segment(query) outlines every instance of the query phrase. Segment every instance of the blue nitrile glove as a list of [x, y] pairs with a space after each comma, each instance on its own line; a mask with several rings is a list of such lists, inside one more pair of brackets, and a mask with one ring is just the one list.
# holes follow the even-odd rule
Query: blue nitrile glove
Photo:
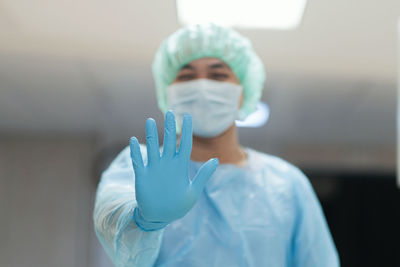
[[192, 121], [190, 115], [185, 115], [183, 120], [181, 141], [178, 152], [176, 148], [176, 127], [174, 114], [170, 111], [168, 111], [165, 118], [165, 123], [164, 146], [162, 155], [160, 158], [157, 130], [155, 121], [151, 118], [146, 121], [146, 130], [148, 165], [144, 166], [138, 141], [134, 136], [130, 140], [130, 145], [131, 155], [135, 176], [135, 186], [137, 205], [134, 212], [134, 219], [139, 228], [145, 231], [151, 231], [161, 229], [171, 222], [182, 217], [193, 207], [200, 195], [206, 183], [218, 166], [218, 159], [215, 158], [208, 161], [200, 168], [192, 182], [189, 178], [188, 171], [192, 146]]

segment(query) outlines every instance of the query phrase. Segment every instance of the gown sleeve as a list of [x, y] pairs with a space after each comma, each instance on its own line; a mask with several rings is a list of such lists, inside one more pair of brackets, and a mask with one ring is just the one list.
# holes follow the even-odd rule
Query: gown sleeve
[[[99, 185], [97, 189], [93, 218], [97, 237], [114, 264], [119, 267], [127, 266], [131, 267], [138, 266], [153, 266], [155, 261], [158, 256], [162, 241], [163, 229], [157, 231], [145, 232], [138, 228], [133, 219], [133, 211], [136, 206], [134, 173], [129, 152], [129, 147], [126, 147], [111, 164], [109, 168], [103, 172]], [[143, 157], [145, 161], [145, 155]]]
[[301, 171], [294, 167], [292, 178], [293, 176], [294, 193], [296, 201], [297, 210], [297, 214], [293, 239], [293, 266], [300, 267], [315, 267], [319, 266], [332, 267], [336, 267], [340, 266], [339, 257], [320, 204], [316, 195], [308, 179]]

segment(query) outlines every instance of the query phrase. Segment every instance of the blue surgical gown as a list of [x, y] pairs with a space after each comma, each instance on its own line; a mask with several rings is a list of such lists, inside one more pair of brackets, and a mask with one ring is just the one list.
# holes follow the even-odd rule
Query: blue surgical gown
[[[286, 266], [311, 267], [322, 267], [339, 266], [339, 258], [320, 205], [316, 196], [308, 180], [300, 170], [282, 159], [247, 148], [248, 164], [242, 168], [229, 164], [221, 164], [208, 182], [203, 193], [196, 204], [184, 217], [169, 224], [163, 229], [146, 233], [137, 227], [132, 217], [136, 203], [134, 185], [134, 175], [128, 146], [119, 155], [103, 174], [97, 190], [94, 214], [94, 221], [96, 233], [101, 243], [116, 266], [182, 266], [186, 267], [197, 266], [257, 266], [282, 267]], [[203, 163], [190, 161], [190, 177], [194, 176]], [[141, 147], [143, 157], [146, 162], [145, 147]]]

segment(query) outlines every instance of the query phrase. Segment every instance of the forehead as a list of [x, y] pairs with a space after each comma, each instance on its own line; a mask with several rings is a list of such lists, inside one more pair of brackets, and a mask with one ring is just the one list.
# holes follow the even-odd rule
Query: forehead
[[230, 69], [228, 65], [223, 61], [221, 59], [215, 58], [202, 58], [190, 62], [182, 67], [182, 69], [192, 69], [211, 68], [223, 68]]

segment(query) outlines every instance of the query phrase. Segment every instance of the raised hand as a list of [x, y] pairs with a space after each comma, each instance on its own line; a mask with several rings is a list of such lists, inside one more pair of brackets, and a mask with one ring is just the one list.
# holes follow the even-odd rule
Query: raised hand
[[188, 174], [189, 165], [192, 146], [192, 121], [190, 115], [185, 115], [183, 119], [182, 132], [180, 145], [178, 152], [176, 145], [176, 127], [174, 114], [169, 110], [165, 117], [165, 124], [164, 145], [162, 156], [160, 156], [156, 124], [154, 120], [150, 118], [146, 122], [146, 135], [148, 163], [144, 166], [138, 141], [134, 136], [130, 140], [130, 145], [131, 155], [135, 176], [135, 186], [137, 205], [134, 212], [134, 219], [137, 225], [144, 231], [151, 231], [161, 229], [171, 222], [182, 217], [193, 207], [204, 188], [206, 183], [218, 166], [218, 159], [215, 158], [208, 161], [200, 168], [193, 181], [190, 181]]

